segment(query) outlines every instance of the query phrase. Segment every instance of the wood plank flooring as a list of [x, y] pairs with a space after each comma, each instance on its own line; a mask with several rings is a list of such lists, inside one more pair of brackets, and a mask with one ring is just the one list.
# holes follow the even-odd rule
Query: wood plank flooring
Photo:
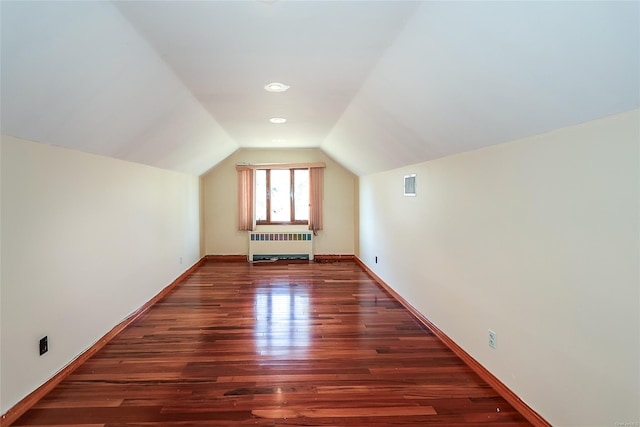
[[13, 424], [17, 426], [205, 426], [252, 425], [263, 426], [422, 426], [430, 424], [452, 426], [529, 426], [528, 422], [393, 299], [354, 262], [318, 263], [282, 262], [257, 264], [206, 262], [176, 289], [85, 363]]

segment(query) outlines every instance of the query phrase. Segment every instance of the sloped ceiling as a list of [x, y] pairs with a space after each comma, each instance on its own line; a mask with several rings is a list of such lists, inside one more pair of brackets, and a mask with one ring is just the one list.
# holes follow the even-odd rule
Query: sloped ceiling
[[[204, 173], [240, 147], [319, 147], [359, 176], [524, 137], [633, 109], [640, 106], [640, 10], [638, 2], [531, 2], [273, 1], [23, 2], [1, 1], [2, 30], [1, 133], [193, 174]], [[262, 86], [275, 80], [292, 86], [286, 93], [267, 93]], [[286, 124], [269, 124], [270, 117], [287, 117]]]

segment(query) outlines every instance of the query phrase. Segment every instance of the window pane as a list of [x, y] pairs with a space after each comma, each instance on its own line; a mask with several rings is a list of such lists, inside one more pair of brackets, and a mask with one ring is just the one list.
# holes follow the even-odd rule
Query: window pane
[[257, 222], [267, 220], [266, 189], [266, 170], [256, 170], [255, 182], [256, 200], [255, 213]]
[[271, 170], [270, 173], [271, 197], [270, 203], [271, 217], [271, 222], [291, 222], [290, 177], [290, 170]]
[[295, 221], [309, 221], [309, 173], [307, 168], [303, 170], [294, 170], [294, 205]]

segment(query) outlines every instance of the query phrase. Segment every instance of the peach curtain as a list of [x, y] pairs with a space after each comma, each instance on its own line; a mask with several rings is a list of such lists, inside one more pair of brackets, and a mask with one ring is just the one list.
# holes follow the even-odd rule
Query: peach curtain
[[254, 227], [253, 209], [254, 193], [254, 170], [249, 168], [237, 170], [237, 183], [238, 189], [237, 202], [238, 224], [238, 230], [243, 231], [251, 231]]
[[317, 168], [309, 168], [310, 200], [309, 225], [309, 230], [312, 230], [316, 236], [318, 231], [323, 229], [323, 182], [324, 168], [319, 167]]

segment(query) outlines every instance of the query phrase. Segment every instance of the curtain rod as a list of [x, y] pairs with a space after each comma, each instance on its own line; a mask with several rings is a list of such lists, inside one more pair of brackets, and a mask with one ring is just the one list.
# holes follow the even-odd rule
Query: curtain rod
[[297, 163], [257, 163], [253, 164], [249, 163], [244, 163], [240, 162], [235, 165], [237, 170], [248, 169], [296, 169], [319, 168], [326, 168], [326, 164], [323, 162]]

